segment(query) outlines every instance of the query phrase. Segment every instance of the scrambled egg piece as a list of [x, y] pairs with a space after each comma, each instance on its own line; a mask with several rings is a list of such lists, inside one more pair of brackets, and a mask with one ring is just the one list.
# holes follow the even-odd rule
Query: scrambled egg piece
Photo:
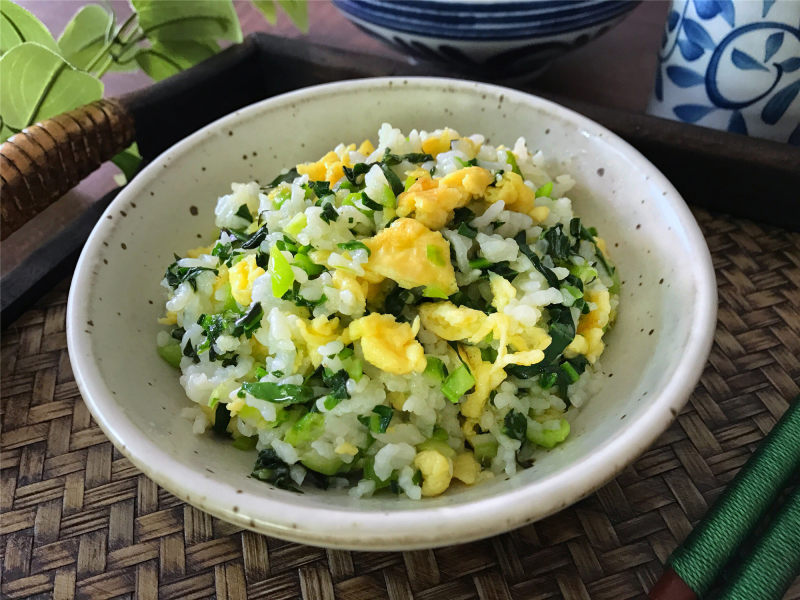
[[[355, 144], [350, 144], [344, 148], [341, 156], [334, 151], [330, 151], [318, 161], [309, 163], [301, 163], [296, 166], [298, 173], [302, 175], [307, 174], [310, 180], [317, 181], [327, 181], [331, 184], [335, 183], [344, 176], [343, 166], [352, 167], [352, 163], [350, 159], [350, 152], [356, 150]], [[368, 156], [374, 151], [374, 147], [369, 140], [364, 140], [357, 151]]]
[[433, 302], [421, 304], [418, 308], [422, 324], [430, 331], [445, 340], [454, 341], [472, 337], [481, 326], [486, 316], [483, 312], [466, 307], [458, 307], [447, 300], [446, 302]]
[[587, 314], [580, 317], [578, 327], [578, 333], [583, 333], [593, 328], [599, 328], [601, 329], [607, 325], [609, 321], [610, 311], [610, 297], [609, 290], [590, 290], [584, 295], [587, 301], [595, 304], [596, 308]]
[[426, 175], [422, 176], [404, 192], [398, 196], [397, 214], [402, 217], [414, 213], [414, 218], [432, 230], [441, 229], [453, 216], [453, 210], [467, 205], [471, 200], [484, 194], [492, 180], [492, 175], [488, 170], [475, 166], [461, 169], [435, 180]]
[[357, 447], [351, 443], [347, 442], [343, 442], [336, 447], [334, 451], [337, 454], [342, 455], [355, 456], [359, 451]]
[[435, 158], [440, 153], [449, 151], [451, 146], [451, 142], [459, 138], [458, 134], [453, 129], [446, 128], [436, 135], [432, 135], [422, 142], [422, 148], [423, 152], [430, 154]]
[[516, 288], [507, 280], [503, 277], [494, 273], [490, 273], [490, 289], [493, 296], [492, 304], [498, 311], [502, 311], [516, 296]]
[[467, 451], [458, 455], [453, 462], [453, 477], [468, 485], [472, 485], [476, 482], [481, 471], [481, 467], [474, 457], [472, 452]]
[[416, 455], [414, 462], [414, 466], [420, 470], [423, 479], [422, 488], [422, 496], [435, 496], [441, 494], [449, 487], [453, 474], [453, 462], [447, 457], [435, 450], [424, 450]]
[[415, 338], [420, 323], [416, 320], [413, 327], [407, 323], [398, 323], [392, 315], [373, 313], [352, 322], [341, 338], [344, 344], [360, 339], [364, 357], [368, 362], [385, 371], [396, 374], [404, 374], [424, 371], [426, 364], [423, 347]]
[[[457, 291], [454, 269], [450, 261], [450, 251], [449, 244], [439, 232], [432, 231], [416, 220], [408, 218], [400, 218], [373, 237], [362, 240], [372, 253], [365, 266], [367, 271], [396, 281], [401, 287], [409, 289], [420, 286], [435, 287], [448, 296]], [[430, 257], [432, 251], [439, 257], [438, 265]]]
[[459, 346], [459, 353], [469, 368], [475, 381], [474, 391], [466, 396], [464, 401], [460, 406], [460, 411], [465, 417], [478, 419], [483, 412], [486, 403], [492, 390], [499, 386], [506, 377], [506, 372], [495, 364], [483, 361], [479, 348], [472, 346]]
[[202, 246], [195, 248], [187, 250], [186, 256], [190, 258], [197, 258], [202, 255], [210, 254], [214, 246], [215, 245], [209, 246]]
[[251, 294], [254, 281], [259, 277], [265, 273], [265, 270], [257, 265], [255, 255], [249, 254], [229, 269], [229, 279], [231, 287], [231, 292], [236, 302], [243, 306], [249, 306], [251, 302]]
[[338, 329], [339, 323], [338, 317], [328, 320], [323, 314], [308, 322], [303, 319], [298, 318], [296, 322], [301, 335], [306, 345], [309, 357], [315, 368], [320, 365], [323, 357], [317, 352], [317, 348], [338, 339], [339, 335]]
[[177, 313], [173, 311], [167, 311], [165, 316], [158, 319], [158, 323], [164, 325], [172, 325], [177, 324]]
[[502, 176], [501, 180], [493, 187], [486, 190], [486, 201], [491, 204], [500, 200], [504, 202], [506, 209], [526, 214], [529, 214], [534, 207], [535, 192], [525, 185], [523, 179], [519, 174], [512, 172], [505, 172]]
[[341, 291], [349, 291], [354, 297], [357, 304], [362, 307], [362, 313], [365, 306], [369, 291], [369, 283], [360, 279], [351, 273], [337, 268], [333, 273], [331, 283], [333, 287]]

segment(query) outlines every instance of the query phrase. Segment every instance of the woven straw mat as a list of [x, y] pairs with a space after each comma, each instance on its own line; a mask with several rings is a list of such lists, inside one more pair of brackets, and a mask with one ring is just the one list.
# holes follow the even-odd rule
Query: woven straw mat
[[[719, 288], [719, 319], [713, 350], [700, 382], [683, 411], [657, 442], [620, 476], [588, 498], [547, 519], [483, 541], [432, 550], [376, 553], [327, 550], [280, 541], [236, 528], [187, 505], [155, 485], [114, 448], [90, 417], [74, 381], [65, 344], [66, 280], [4, 332], [2, 340], [2, 417], [0, 501], [0, 543], [3, 598], [220, 598], [387, 600], [625, 599], [643, 597], [661, 573], [661, 565], [739, 469], [800, 390], [800, 235], [696, 210], [713, 256]], [[800, 600], [800, 579], [785, 597]]]

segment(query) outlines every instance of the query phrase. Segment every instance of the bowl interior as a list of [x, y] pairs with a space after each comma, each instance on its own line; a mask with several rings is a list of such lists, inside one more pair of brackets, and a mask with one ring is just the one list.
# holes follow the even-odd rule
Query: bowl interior
[[[689, 395], [707, 355], [714, 320], [713, 279], [708, 251], [690, 214], [668, 182], [636, 152], [604, 129], [556, 105], [518, 92], [475, 83], [422, 78], [368, 80], [320, 86], [259, 103], [214, 123], [166, 152], [135, 179], [110, 206], [86, 246], [73, 281], [68, 316], [68, 336], [75, 374], [88, 405], [102, 428], [140, 468], [173, 493], [221, 517], [281, 537], [317, 544], [373, 549], [441, 545], [488, 535], [550, 514], [593, 490], [633, 459], [663, 430]], [[619, 318], [602, 359], [605, 376], [603, 389], [578, 413], [569, 442], [541, 455], [532, 468], [474, 487], [453, 489], [444, 496], [419, 502], [392, 497], [355, 500], [340, 492], [287, 493], [247, 477], [255, 457], [209, 435], [194, 436], [190, 422], [180, 417], [180, 410], [190, 404], [177, 380], [177, 374], [157, 356], [154, 345], [165, 296], [158, 283], [174, 254], [212, 241], [215, 199], [229, 190], [230, 181], [269, 181], [283, 167], [318, 158], [335, 145], [373, 138], [384, 120], [405, 131], [450, 126], [464, 134], [482, 133], [494, 144], [512, 145], [518, 136], [526, 136], [530, 148], [544, 150], [552, 173], [570, 172], [579, 182], [572, 194], [577, 215], [598, 228], [622, 276]]]

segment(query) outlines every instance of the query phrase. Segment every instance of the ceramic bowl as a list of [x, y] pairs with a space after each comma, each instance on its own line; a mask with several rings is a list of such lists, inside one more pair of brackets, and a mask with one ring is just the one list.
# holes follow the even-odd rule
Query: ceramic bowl
[[[670, 183], [632, 147], [596, 123], [553, 103], [511, 89], [458, 80], [383, 78], [342, 82], [305, 89], [254, 104], [213, 123], [172, 147], [143, 170], [118, 196], [103, 215], [84, 248], [72, 282], [67, 315], [67, 339], [75, 377], [88, 408], [107, 436], [139, 469], [176, 496], [220, 518], [269, 535], [308, 544], [356, 549], [403, 549], [452, 544], [488, 536], [543, 518], [575, 502], [611, 479], [654, 441], [685, 403], [703, 370], [715, 328], [716, 286], [709, 251], [691, 213]], [[539, 456], [531, 468], [475, 486], [451, 490], [442, 496], [418, 501], [386, 496], [357, 500], [340, 491], [307, 490], [300, 496], [248, 477], [255, 457], [209, 435], [194, 435], [190, 423], [179, 415], [188, 405], [176, 373], [156, 354], [156, 335], [165, 297], [159, 283], [174, 254], [213, 239], [215, 198], [229, 190], [230, 181], [269, 180], [284, 166], [319, 157], [338, 142], [373, 137], [384, 120], [404, 130], [450, 126], [465, 134], [481, 132], [493, 143], [513, 144], [519, 135], [527, 136], [529, 147], [546, 149], [554, 171], [571, 173], [578, 182], [573, 194], [576, 213], [602, 232], [623, 279], [618, 322], [610, 333], [603, 361], [607, 376], [601, 391], [577, 414], [569, 441]]]
[[490, 78], [532, 78], [544, 71], [553, 59], [599, 36], [624, 18], [639, 3], [627, 0], [501, 0], [409, 0], [402, 2], [382, 0], [334, 0], [335, 6], [350, 20], [367, 33], [413, 58], [444, 64], [458, 72], [474, 75], [478, 72]]

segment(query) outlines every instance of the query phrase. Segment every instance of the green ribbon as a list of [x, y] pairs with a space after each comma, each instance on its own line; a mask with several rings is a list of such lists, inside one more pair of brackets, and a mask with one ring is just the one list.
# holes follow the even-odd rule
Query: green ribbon
[[[778, 495], [786, 486], [793, 474], [800, 469], [800, 396], [797, 397], [739, 472], [702, 521], [692, 532], [684, 543], [671, 556], [668, 563], [699, 597], [703, 598], [711, 588], [718, 575], [764, 514], [768, 511]], [[762, 575], [767, 578], [777, 578], [782, 572], [769, 561], [758, 564], [764, 571]], [[800, 547], [796, 544], [787, 549], [788, 555], [775, 557], [790, 562], [800, 554]]]
[[[798, 486], [744, 559], [737, 565], [737, 569], [719, 595], [719, 600], [771, 600], [781, 598], [800, 570], [800, 486]], [[795, 442], [800, 446], [800, 439]]]

